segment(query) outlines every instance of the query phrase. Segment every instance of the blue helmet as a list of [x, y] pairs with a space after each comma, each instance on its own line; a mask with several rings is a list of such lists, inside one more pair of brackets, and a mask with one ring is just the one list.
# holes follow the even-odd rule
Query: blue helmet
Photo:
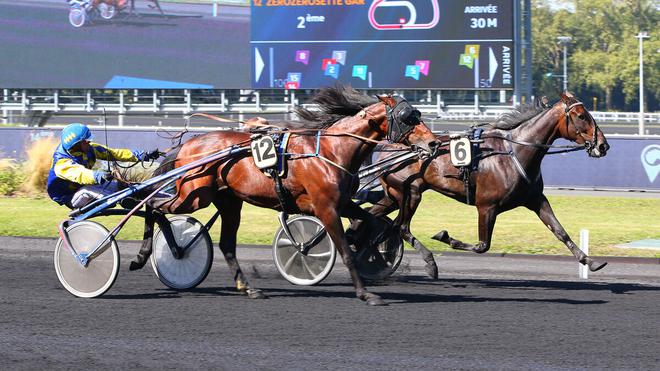
[[62, 130], [61, 137], [61, 143], [63, 148], [67, 151], [71, 149], [75, 145], [81, 141], [91, 139], [92, 135], [89, 129], [86, 125], [79, 123], [74, 123], [67, 126]]

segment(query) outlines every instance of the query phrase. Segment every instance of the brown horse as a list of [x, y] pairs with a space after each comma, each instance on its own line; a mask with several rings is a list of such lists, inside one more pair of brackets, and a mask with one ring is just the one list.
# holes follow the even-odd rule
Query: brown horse
[[[340, 219], [342, 215], [353, 217], [365, 212], [350, 200], [358, 184], [356, 173], [365, 158], [380, 140], [386, 137], [393, 141], [414, 144], [429, 151], [434, 147], [436, 138], [420, 119], [419, 111], [415, 110], [405, 100], [388, 96], [377, 99], [362, 94], [350, 88], [338, 86], [319, 90], [313, 99], [321, 108], [320, 113], [298, 108], [298, 115], [307, 120], [301, 129], [292, 129], [287, 151], [292, 154], [287, 163], [287, 175], [281, 179], [289, 202], [280, 202], [274, 181], [257, 168], [249, 153], [210, 164], [200, 169], [192, 170], [176, 183], [176, 194], [172, 199], [151, 203], [157, 209], [152, 218], [148, 216], [153, 213], [148, 209], [145, 225], [145, 240], [141, 250], [130, 269], [141, 269], [150, 254], [154, 218], [160, 213], [190, 213], [213, 204], [220, 212], [222, 222], [219, 246], [233, 274], [237, 289], [254, 298], [264, 297], [261, 292], [252, 288], [242, 271], [235, 254], [241, 209], [244, 202], [289, 213], [300, 213], [317, 216], [340, 253], [353, 281], [357, 297], [371, 305], [384, 305], [381, 298], [367, 291], [356, 270]], [[235, 145], [249, 145], [251, 133], [238, 131], [221, 131], [206, 134], [192, 139], [185, 143], [176, 154], [174, 166], [179, 167], [198, 159], [200, 154], [210, 153]], [[302, 127], [293, 123], [288, 123], [291, 128]], [[167, 166], [159, 172], [167, 171]]]
[[[560, 102], [551, 107], [530, 107], [524, 112], [518, 111], [505, 115], [480, 137], [485, 141], [480, 146], [481, 156], [475, 169], [464, 176], [459, 168], [452, 165], [448, 151], [444, 148], [431, 158], [407, 163], [389, 171], [381, 177], [381, 183], [389, 197], [385, 197], [369, 210], [377, 216], [386, 215], [399, 208], [397, 220], [402, 238], [420, 252], [426, 262], [426, 273], [433, 278], [437, 278], [438, 270], [432, 254], [410, 231], [410, 222], [425, 190], [431, 189], [464, 203], [472, 199], [478, 211], [479, 242], [475, 245], [464, 243], [450, 237], [445, 230], [437, 234], [432, 238], [448, 244], [453, 248], [483, 253], [490, 249], [491, 238], [497, 215], [503, 212], [523, 205], [533, 211], [558, 239], [564, 243], [581, 264], [587, 264], [592, 272], [602, 268], [607, 264], [598, 262], [584, 254], [573, 242], [555, 216], [549, 203], [543, 192], [543, 180], [541, 174], [541, 162], [555, 140], [561, 138], [583, 144], [591, 157], [604, 157], [609, 147], [602, 132], [583, 104], [569, 93], [562, 93]], [[439, 140], [444, 146], [449, 141], [449, 136], [439, 136]], [[387, 152], [382, 152], [379, 157], [385, 157]]]
[[[98, 4], [103, 3], [107, 4], [107, 5], [115, 7], [116, 11], [120, 11], [126, 7], [129, 0], [92, 0], [91, 4], [94, 8], [98, 6]], [[149, 7], [154, 7], [158, 9], [161, 15], [163, 16], [165, 15], [159, 3], [159, 0], [150, 0], [148, 1], [154, 4]], [[135, 11], [135, 0], [130, 0], [129, 17], [133, 15]]]

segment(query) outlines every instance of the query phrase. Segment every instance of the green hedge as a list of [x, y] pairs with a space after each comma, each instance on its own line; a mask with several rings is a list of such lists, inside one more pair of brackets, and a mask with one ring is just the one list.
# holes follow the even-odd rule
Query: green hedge
[[6, 196], [16, 194], [20, 190], [21, 186], [26, 179], [25, 174], [20, 167], [14, 166], [7, 166], [9, 167], [0, 168], [0, 195]]

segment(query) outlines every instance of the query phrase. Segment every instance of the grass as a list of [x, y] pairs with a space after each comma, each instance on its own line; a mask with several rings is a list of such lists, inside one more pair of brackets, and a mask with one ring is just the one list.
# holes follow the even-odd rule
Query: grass
[[[590, 230], [590, 254], [597, 256], [625, 256], [660, 257], [660, 253], [651, 250], [614, 248], [615, 245], [643, 239], [660, 239], [660, 199], [571, 196], [548, 196], [558, 218], [575, 241], [579, 241], [579, 229]], [[425, 245], [435, 251], [448, 250], [446, 245], [429, 238], [442, 229], [447, 229], [452, 237], [468, 242], [477, 242], [477, 217], [476, 208], [461, 204], [432, 192], [427, 192], [413, 220], [412, 231]], [[534, 214], [526, 209], [519, 208], [498, 216], [490, 252], [569, 255], [567, 248], [552, 235]], [[67, 217], [68, 208], [59, 206], [47, 198], [38, 199], [11, 197], [0, 197], [0, 236], [22, 236], [57, 237], [57, 223]], [[241, 244], [270, 244], [278, 225], [275, 211], [257, 208], [246, 204], [243, 209], [241, 226], [238, 239]], [[142, 234], [142, 220], [134, 217], [119, 234], [118, 239], [139, 240]], [[119, 221], [120, 217], [106, 217], [95, 219], [110, 229]], [[210, 218], [214, 208], [208, 208], [192, 215], [204, 222]], [[220, 222], [211, 231], [212, 238], [217, 242]]]

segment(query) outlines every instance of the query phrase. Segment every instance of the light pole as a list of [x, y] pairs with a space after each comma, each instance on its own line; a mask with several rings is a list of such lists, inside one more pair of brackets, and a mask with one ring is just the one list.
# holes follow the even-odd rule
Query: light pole
[[568, 43], [569, 45], [573, 37], [567, 36], [561, 36], [557, 37], [559, 44], [563, 45], [563, 91], [567, 91], [567, 85], [568, 81], [567, 80], [567, 49]]
[[647, 31], [641, 31], [635, 36], [639, 41], [639, 115], [638, 119], [639, 127], [638, 135], [644, 135], [645, 130], [644, 123], [644, 113], [643, 86], [644, 82], [643, 77], [643, 39], [649, 38]]

